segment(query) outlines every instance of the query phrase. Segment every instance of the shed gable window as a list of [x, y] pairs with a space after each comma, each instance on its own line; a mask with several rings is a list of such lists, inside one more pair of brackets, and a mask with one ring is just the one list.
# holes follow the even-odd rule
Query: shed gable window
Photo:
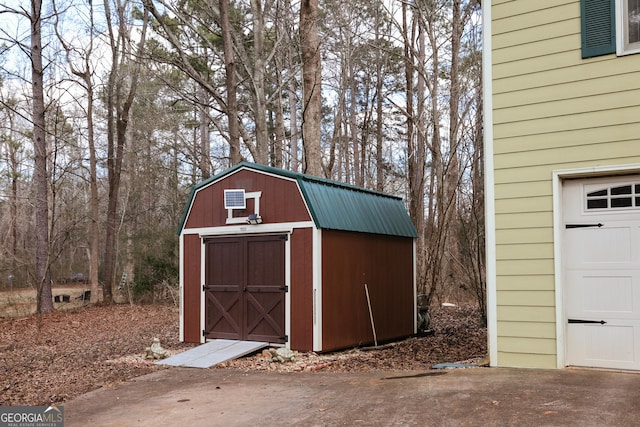
[[[262, 219], [260, 216], [260, 200], [262, 193], [261, 191], [247, 192], [243, 189], [232, 189], [230, 190], [224, 190], [224, 207], [227, 211], [227, 215], [226, 224], [244, 224], [249, 223], [254, 224], [261, 223]], [[249, 213], [248, 215], [244, 215], [247, 208], [246, 199], [253, 199], [253, 213]], [[235, 216], [234, 212], [238, 212], [239, 216]], [[251, 220], [255, 222], [250, 222]]]
[[617, 185], [614, 187], [610, 187], [588, 192], [586, 195], [586, 207], [588, 211], [599, 210], [624, 209], [635, 209], [640, 208], [640, 183], [626, 183], [628, 184]]
[[581, 16], [582, 58], [586, 58], [615, 53], [622, 55], [634, 53], [640, 53], [640, 0], [580, 0]]

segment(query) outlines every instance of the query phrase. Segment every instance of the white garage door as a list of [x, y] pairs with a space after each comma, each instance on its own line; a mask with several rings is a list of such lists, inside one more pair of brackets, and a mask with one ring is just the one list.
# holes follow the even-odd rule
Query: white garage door
[[568, 365], [607, 368], [640, 370], [640, 175], [622, 177], [564, 181], [563, 189], [563, 213], [564, 219], [563, 244], [566, 338], [566, 360]]

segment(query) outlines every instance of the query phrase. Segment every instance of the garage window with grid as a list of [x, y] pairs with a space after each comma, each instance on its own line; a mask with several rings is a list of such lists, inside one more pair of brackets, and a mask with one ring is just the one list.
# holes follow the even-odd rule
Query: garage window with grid
[[614, 187], [610, 187], [588, 192], [586, 195], [586, 202], [587, 210], [593, 211], [597, 210], [618, 209], [640, 208], [640, 183], [629, 183], [631, 184], [619, 185]]

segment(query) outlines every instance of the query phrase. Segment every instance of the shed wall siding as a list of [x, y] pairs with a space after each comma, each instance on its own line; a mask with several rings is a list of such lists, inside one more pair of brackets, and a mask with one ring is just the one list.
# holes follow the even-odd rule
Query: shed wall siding
[[640, 163], [640, 80], [637, 76], [640, 65], [640, 55], [617, 56], [609, 55], [581, 60], [580, 3], [576, 0], [505, 1], [492, 1], [493, 140], [496, 223], [496, 264], [498, 366], [557, 367], [555, 323], [556, 319], [554, 273], [552, 171]]
[[366, 298], [365, 283], [368, 287], [378, 342], [410, 336], [414, 330], [413, 239], [411, 238], [327, 230], [323, 230], [322, 236], [322, 297], [323, 341], [322, 350], [327, 351], [358, 345], [366, 345], [374, 342], [374, 338]]
[[290, 287], [291, 299], [291, 333], [290, 346], [292, 350], [307, 351], [313, 350], [313, 260], [312, 229], [295, 229], [291, 236], [291, 283]]
[[201, 289], [202, 285], [201, 280], [201, 240], [198, 234], [186, 234], [181, 237], [184, 239], [183, 276], [183, 300], [184, 311], [183, 315], [184, 339], [185, 342], [199, 343], [202, 337], [201, 318]]

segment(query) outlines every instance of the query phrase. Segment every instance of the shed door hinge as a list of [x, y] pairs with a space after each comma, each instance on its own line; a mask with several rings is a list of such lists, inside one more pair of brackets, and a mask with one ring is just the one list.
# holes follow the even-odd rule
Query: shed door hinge
[[206, 335], [206, 330], [203, 329], [202, 332], [202, 336], [205, 337]]
[[285, 335], [280, 338], [285, 342], [288, 342], [289, 340], [288, 335]]
[[280, 291], [282, 291], [286, 293], [287, 292], [289, 292], [289, 287], [287, 286], [282, 286], [284, 287], [280, 287]]

